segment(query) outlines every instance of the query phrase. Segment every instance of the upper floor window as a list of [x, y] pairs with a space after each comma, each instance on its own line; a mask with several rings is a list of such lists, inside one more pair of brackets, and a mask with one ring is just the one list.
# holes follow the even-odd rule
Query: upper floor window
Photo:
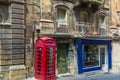
[[107, 33], [107, 31], [106, 28], [107, 30], [106, 25], [106, 21], [105, 23], [106, 19], [105, 21], [105, 15], [99, 15], [98, 19], [99, 17], [98, 22], [98, 30], [101, 35], [106, 35]]
[[59, 22], [63, 22], [67, 20], [67, 16], [66, 11], [67, 10], [60, 8], [57, 9], [57, 14], [58, 20]]
[[101, 27], [105, 27], [105, 16], [100, 16], [98, 20], [98, 27], [101, 28]]
[[80, 22], [87, 22], [88, 20], [88, 13], [84, 11], [81, 11], [80, 14]]
[[8, 23], [9, 21], [9, 10], [8, 5], [0, 5], [0, 23]]

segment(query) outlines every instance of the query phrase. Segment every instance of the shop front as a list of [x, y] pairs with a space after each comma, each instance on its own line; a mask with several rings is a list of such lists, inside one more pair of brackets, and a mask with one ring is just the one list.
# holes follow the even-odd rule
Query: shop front
[[108, 39], [104, 38], [106, 39], [96, 38], [88, 38], [84, 39], [76, 39], [75, 41], [77, 50], [78, 58], [78, 74], [91, 71], [100, 70], [107, 71], [112, 68], [112, 54], [111, 56], [112, 48], [111, 44], [112, 40], [110, 39]]

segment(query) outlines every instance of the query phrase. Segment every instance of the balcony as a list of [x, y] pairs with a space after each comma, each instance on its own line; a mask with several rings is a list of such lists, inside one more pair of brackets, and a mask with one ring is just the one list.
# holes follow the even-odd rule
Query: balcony
[[87, 22], [88, 23], [84, 22], [77, 22], [77, 32], [79, 32], [79, 34], [84, 36], [85, 35], [89, 35], [93, 34], [93, 31], [94, 27], [93, 29], [92, 24]]
[[107, 26], [99, 28], [98, 27], [96, 34], [94, 34], [94, 32], [95, 28], [93, 27], [92, 23], [86, 22], [88, 23], [84, 22], [77, 22], [76, 25], [77, 23], [76, 28], [77, 28], [76, 32], [83, 37], [83, 36], [86, 37], [107, 37], [108, 35], [108, 31], [106, 27]]
[[56, 33], [59, 34], [69, 34], [69, 31], [67, 21], [57, 21]]

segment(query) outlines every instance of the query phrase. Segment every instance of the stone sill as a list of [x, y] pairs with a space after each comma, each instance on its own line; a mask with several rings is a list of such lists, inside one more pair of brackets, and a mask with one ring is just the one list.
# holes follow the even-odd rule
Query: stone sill
[[26, 69], [25, 65], [14, 65], [10, 66], [0, 66], [0, 72], [5, 72], [10, 71], [21, 70]]
[[54, 21], [46, 19], [40, 19], [40, 22], [44, 22], [53, 23]]
[[15, 70], [26, 69], [25, 65], [12, 65], [14, 66], [10, 66], [10, 71]]
[[11, 23], [0, 23], [0, 26], [11, 26]]

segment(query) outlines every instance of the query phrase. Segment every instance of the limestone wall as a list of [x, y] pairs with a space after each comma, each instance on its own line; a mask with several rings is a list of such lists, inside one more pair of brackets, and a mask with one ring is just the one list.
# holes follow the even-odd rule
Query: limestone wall
[[71, 74], [74, 75], [78, 74], [78, 70], [77, 59], [77, 50], [73, 43], [71, 43], [69, 48], [71, 48], [71, 49], [68, 54], [68, 57], [69, 61], [68, 59], [69, 64], [68, 68], [69, 68]]
[[116, 73], [119, 72], [120, 72], [120, 42], [118, 41], [113, 41], [113, 43], [112, 47], [113, 45], [112, 50], [112, 72]]

